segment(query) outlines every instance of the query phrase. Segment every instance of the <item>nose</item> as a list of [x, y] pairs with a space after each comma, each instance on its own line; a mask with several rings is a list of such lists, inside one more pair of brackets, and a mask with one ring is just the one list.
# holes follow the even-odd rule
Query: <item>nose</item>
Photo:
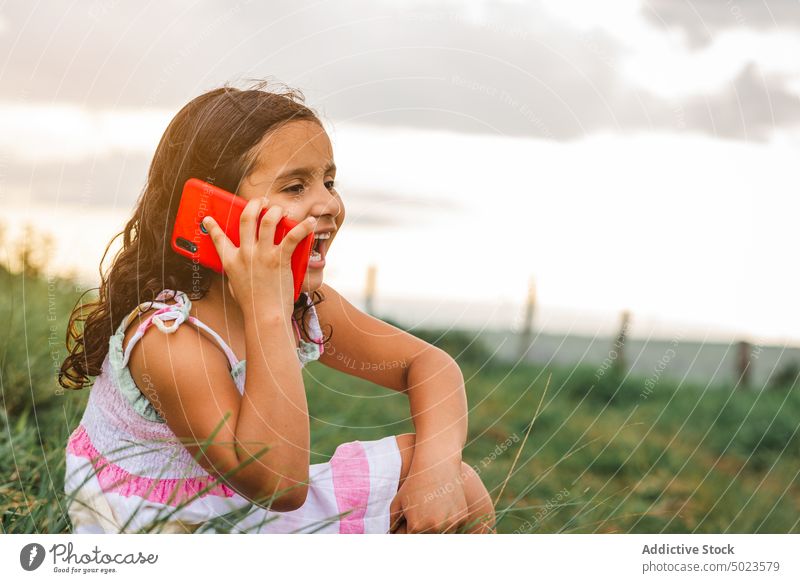
[[323, 184], [318, 190], [311, 209], [310, 214], [318, 218], [322, 228], [330, 226], [323, 217], [327, 217], [335, 223], [337, 228], [341, 225], [344, 219], [344, 204], [336, 189], [330, 190]]

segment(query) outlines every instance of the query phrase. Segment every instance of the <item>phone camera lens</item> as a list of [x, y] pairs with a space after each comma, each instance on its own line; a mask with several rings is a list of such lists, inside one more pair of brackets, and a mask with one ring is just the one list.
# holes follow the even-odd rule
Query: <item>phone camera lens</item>
[[192, 253], [196, 253], [198, 248], [197, 249], [197, 245], [186, 239], [179, 236], [176, 240], [176, 245]]
[[203, 223], [201, 221], [199, 224], [199, 227], [202, 233], [207, 234], [208, 234], [208, 232]]

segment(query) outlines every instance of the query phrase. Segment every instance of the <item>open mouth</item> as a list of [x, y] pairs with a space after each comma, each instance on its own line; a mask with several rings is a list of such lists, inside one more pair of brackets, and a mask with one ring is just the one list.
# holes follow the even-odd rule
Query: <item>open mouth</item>
[[318, 233], [315, 237], [313, 246], [310, 255], [310, 261], [314, 262], [323, 260], [325, 256], [330, 237], [330, 233]]

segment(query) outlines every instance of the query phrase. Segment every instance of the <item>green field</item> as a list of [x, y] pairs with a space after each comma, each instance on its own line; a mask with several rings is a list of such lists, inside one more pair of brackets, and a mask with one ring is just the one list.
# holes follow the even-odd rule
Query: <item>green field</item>
[[[582, 367], [546, 369], [529, 366], [512, 367], [490, 360], [487, 352], [465, 333], [415, 332], [450, 352], [462, 364], [470, 408], [469, 437], [463, 459], [478, 470], [494, 498], [508, 479], [497, 505], [500, 532], [644, 532], [694, 532], [775, 533], [800, 532], [800, 394], [796, 385], [756, 392], [721, 386], [690, 386], [661, 379], [648, 396], [642, 396], [645, 379], [606, 374], [595, 384], [595, 369]], [[70, 532], [63, 502], [64, 447], [83, 410], [89, 390], [60, 393], [54, 377], [62, 357], [67, 314], [79, 294], [70, 282], [34, 273], [25, 278], [0, 268], [0, 389], [3, 395], [0, 410], [0, 527], [4, 533]], [[338, 443], [413, 431], [406, 397], [311, 362], [304, 372], [311, 415], [312, 463], [326, 461]], [[520, 452], [528, 428], [531, 432]]]

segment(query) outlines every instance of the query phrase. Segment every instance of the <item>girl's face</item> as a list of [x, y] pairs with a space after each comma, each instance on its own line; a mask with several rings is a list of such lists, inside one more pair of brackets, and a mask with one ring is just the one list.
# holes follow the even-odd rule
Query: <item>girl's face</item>
[[312, 215], [318, 219], [315, 232], [323, 236], [315, 245], [321, 256], [321, 260], [309, 262], [302, 289], [309, 292], [318, 289], [322, 284], [326, 255], [335, 236], [344, 219], [344, 205], [334, 186], [336, 170], [333, 160], [332, 146], [325, 131], [319, 124], [312, 121], [301, 120], [291, 122], [265, 136], [257, 148], [258, 153], [253, 170], [243, 181], [238, 194], [247, 199], [266, 196], [269, 200], [268, 206], [279, 205], [287, 214], [288, 218], [298, 222]]

